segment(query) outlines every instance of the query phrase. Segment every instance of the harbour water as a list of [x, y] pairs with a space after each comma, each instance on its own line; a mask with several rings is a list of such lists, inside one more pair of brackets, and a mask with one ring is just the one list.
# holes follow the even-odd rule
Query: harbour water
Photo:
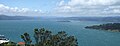
[[[51, 21], [53, 20], [49, 21], [45, 20], [0, 20], [0, 34], [4, 35], [12, 41], [17, 42], [19, 42], [23, 41], [20, 37], [20, 35], [24, 33], [24, 32], [28, 32], [31, 36], [32, 38], [33, 36], [33, 29], [36, 28], [44, 28], [51, 31], [55, 34], [60, 31], [66, 31], [68, 35], [74, 35], [78, 40], [79, 46], [120, 46], [120, 33], [118, 32], [111, 32], [99, 30], [87, 29], [84, 28], [85, 26], [99, 24], [106, 23], [108, 22], [101, 22], [85, 21], [79, 21], [63, 22]], [[34, 39], [33, 37], [32, 39]]]

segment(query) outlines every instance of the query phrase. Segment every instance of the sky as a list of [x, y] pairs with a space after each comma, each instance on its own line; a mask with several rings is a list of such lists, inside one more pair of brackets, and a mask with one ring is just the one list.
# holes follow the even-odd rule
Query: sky
[[13, 16], [59, 16], [63, 17], [76, 16], [88, 16], [86, 17], [91, 16], [120, 16], [120, 0], [0, 0], [0, 14], [3, 14]]

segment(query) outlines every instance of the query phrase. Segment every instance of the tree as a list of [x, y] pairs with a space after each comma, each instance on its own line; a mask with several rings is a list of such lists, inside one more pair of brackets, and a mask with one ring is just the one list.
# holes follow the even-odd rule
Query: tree
[[25, 34], [21, 35], [21, 37], [24, 41], [26, 46], [29, 46], [31, 44], [32, 40], [31, 41], [30, 37], [28, 33], [23, 33]]
[[[73, 36], [68, 36], [65, 31], [61, 31], [56, 34], [53, 35], [51, 31], [47, 30], [43, 29], [45, 28], [37, 29], [38, 28], [34, 29], [34, 34], [35, 42], [36, 40], [35, 46], [78, 46], [78, 44], [77, 39]], [[26, 43], [30, 45], [30, 44], [32, 40], [31, 41], [30, 37], [28, 33], [23, 33], [25, 34], [21, 35], [21, 37], [24, 41]]]

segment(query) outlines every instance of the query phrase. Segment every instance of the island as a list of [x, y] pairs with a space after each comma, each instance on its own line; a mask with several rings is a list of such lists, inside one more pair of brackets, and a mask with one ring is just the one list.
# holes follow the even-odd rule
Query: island
[[56, 21], [59, 22], [72, 22], [68, 20], [58, 20], [60, 21]]
[[89, 29], [96, 29], [103, 30], [116, 32], [120, 32], [120, 23], [106, 23], [108, 24], [103, 24], [90, 26], [87, 26], [84, 28]]

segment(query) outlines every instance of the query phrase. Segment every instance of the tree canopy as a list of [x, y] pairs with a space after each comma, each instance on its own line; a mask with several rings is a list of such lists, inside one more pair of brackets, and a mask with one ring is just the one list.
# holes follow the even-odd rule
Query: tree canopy
[[[56, 34], [52, 34], [52, 32], [43, 28], [39, 29], [35, 28], [37, 29], [34, 29], [34, 36], [36, 43], [35, 42], [34, 46], [78, 46], [78, 44], [77, 39], [73, 36], [68, 36], [65, 31], [61, 31]], [[26, 44], [26, 46], [30, 46], [32, 43], [31, 44], [32, 41], [28, 33], [23, 33], [25, 34], [21, 35], [21, 37], [24, 41]]]

